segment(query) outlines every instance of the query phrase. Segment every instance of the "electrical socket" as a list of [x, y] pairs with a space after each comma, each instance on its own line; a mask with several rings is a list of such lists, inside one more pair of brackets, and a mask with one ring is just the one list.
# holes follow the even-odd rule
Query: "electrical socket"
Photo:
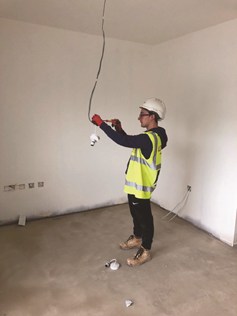
[[25, 189], [25, 184], [16, 184], [15, 186], [15, 190], [21, 190]]
[[[5, 185], [3, 191], [6, 192], [18, 190], [22, 190], [26, 189], [26, 185], [22, 183], [21, 184], [7, 185]], [[28, 183], [28, 188], [30, 189], [35, 188], [35, 183]], [[44, 183], [45, 182], [42, 181], [38, 182], [38, 187], [41, 188], [39, 187], [44, 187]]]
[[8, 185], [4, 186], [4, 191], [6, 192], [11, 191], [15, 191], [16, 187], [16, 185]]
[[187, 190], [191, 192], [191, 185], [187, 185]]

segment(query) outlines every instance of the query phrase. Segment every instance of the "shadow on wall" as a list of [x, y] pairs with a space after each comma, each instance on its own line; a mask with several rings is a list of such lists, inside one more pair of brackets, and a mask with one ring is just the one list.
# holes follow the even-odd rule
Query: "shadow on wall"
[[127, 203], [127, 199], [125, 198], [121, 198], [117, 200], [109, 200], [105, 202], [88, 207], [89, 206], [82, 205], [79, 207], [71, 209], [64, 210], [64, 211], [60, 210], [52, 212], [50, 211], [40, 212], [39, 211], [37, 215], [34, 215], [26, 217], [26, 216], [21, 214], [18, 218], [11, 220], [4, 221], [0, 221], [0, 226], [7, 225], [15, 224], [17, 223], [19, 224], [21, 218], [24, 217], [25, 223], [26, 225], [27, 221], [29, 221], [40, 220], [40, 219], [57, 217], [82, 212], [91, 211], [96, 210], [102, 208], [119, 205]]

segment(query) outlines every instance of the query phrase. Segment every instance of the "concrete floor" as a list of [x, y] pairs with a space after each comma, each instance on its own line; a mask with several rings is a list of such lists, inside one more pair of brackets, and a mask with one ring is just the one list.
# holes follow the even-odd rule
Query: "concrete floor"
[[[152, 252], [153, 260], [139, 267], [131, 268], [126, 265], [126, 258], [134, 254], [134, 250], [124, 251], [119, 249], [118, 242], [127, 238], [131, 231], [131, 221], [127, 204], [92, 211], [29, 222], [25, 227], [14, 225], [0, 227], [0, 316], [116, 316], [131, 315], [166, 316], [170, 315], [179, 316], [237, 316], [237, 250], [224, 244], [177, 217], [171, 223], [161, 218], [167, 213], [153, 204], [153, 212], [156, 229]], [[116, 257], [121, 264], [120, 270], [114, 271], [104, 266], [105, 262]], [[130, 299], [135, 303], [129, 307], [125, 306], [125, 299]]]

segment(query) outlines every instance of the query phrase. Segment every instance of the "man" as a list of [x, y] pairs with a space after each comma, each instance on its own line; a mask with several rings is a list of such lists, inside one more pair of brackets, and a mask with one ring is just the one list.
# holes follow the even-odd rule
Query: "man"
[[127, 167], [126, 173], [124, 190], [128, 195], [128, 201], [131, 215], [133, 219], [133, 234], [124, 242], [120, 242], [120, 248], [126, 250], [126, 249], [139, 248], [135, 256], [127, 259], [128, 266], [137, 266], [151, 260], [151, 254], [150, 252], [154, 234], [154, 227], [150, 201], [151, 195], [156, 186], [161, 166], [161, 150], [167, 145], [167, 136], [164, 128], [158, 127], [158, 121], [163, 120], [166, 113], [166, 109], [165, 105], [160, 99], [154, 98], [150, 98], [143, 103], [140, 107], [140, 113], [138, 118], [142, 127], [147, 130], [143, 133], [135, 136], [127, 135], [123, 129], [119, 120], [115, 119], [111, 120], [114, 130], [102, 120], [100, 116], [96, 114], [92, 117], [92, 122], [98, 126], [116, 143], [125, 147], [133, 148]]

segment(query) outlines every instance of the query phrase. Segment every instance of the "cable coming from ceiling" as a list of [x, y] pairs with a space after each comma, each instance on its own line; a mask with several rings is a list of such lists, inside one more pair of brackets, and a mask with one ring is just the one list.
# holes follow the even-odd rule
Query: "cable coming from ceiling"
[[96, 88], [97, 84], [101, 69], [102, 65], [103, 57], [104, 57], [105, 45], [105, 39], [104, 24], [105, 8], [106, 4], [106, 0], [104, 0], [103, 10], [102, 21], [102, 25], [103, 43], [102, 52], [100, 60], [99, 67], [97, 73], [95, 82], [92, 90], [91, 93], [89, 101], [88, 116], [89, 121], [91, 122], [90, 114], [91, 110], [92, 99], [93, 99], [94, 92]]

